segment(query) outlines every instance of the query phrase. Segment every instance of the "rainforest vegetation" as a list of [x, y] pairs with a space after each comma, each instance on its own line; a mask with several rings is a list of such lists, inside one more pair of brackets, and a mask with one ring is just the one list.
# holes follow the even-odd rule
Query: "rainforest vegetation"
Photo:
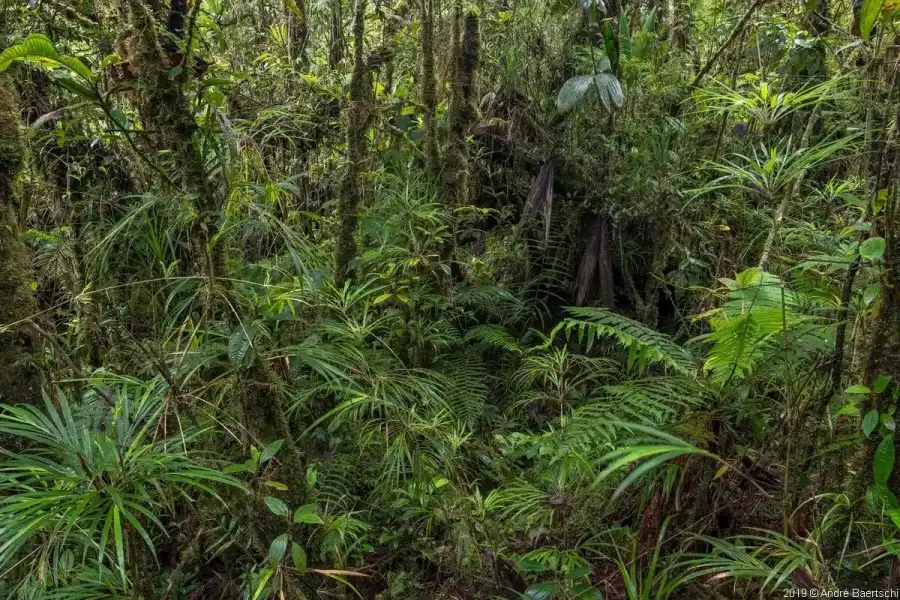
[[896, 0], [0, 0], [0, 597], [21, 600], [295, 600], [325, 598], [376, 600], [672, 600], [804, 597], [889, 597], [900, 590], [900, 475], [895, 413], [900, 394], [900, 3]]

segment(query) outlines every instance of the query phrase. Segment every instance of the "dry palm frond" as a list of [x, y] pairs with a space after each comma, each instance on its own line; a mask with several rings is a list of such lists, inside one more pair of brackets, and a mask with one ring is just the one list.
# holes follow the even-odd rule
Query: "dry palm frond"
[[521, 224], [526, 220], [535, 216], [538, 211], [542, 211], [545, 224], [544, 246], [548, 245], [550, 233], [550, 223], [552, 211], [554, 180], [554, 160], [547, 160], [542, 166], [532, 186], [523, 209]]

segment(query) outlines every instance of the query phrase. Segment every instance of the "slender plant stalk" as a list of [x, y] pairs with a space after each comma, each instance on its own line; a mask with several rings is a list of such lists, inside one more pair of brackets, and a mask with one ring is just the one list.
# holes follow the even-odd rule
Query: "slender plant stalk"
[[756, 11], [770, 0], [755, 0], [732, 31], [728, 39], [724, 42], [707, 62], [700, 70], [688, 86], [689, 91], [697, 88], [705, 77], [716, 64], [725, 52], [743, 32], [745, 28]]
[[[803, 169], [788, 185], [783, 198], [774, 216], [773, 223], [766, 240], [760, 257], [759, 264], [760, 268], [766, 269], [768, 264], [770, 255], [781, 224], [789, 212], [794, 196], [795, 192], [804, 182], [808, 169]], [[800, 147], [802, 149], [808, 146], [813, 129], [818, 117], [818, 105], [813, 111], [801, 140]]]

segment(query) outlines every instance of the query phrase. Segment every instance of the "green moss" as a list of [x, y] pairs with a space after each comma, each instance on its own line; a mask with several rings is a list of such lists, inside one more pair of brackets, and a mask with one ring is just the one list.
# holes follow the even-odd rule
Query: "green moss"
[[21, 241], [13, 200], [13, 180], [23, 164], [24, 148], [19, 125], [20, 114], [14, 89], [8, 78], [0, 76], [0, 325], [18, 324], [0, 335], [0, 400], [7, 402], [28, 402], [39, 398], [39, 374], [32, 364], [31, 353], [35, 341], [22, 322], [36, 312], [35, 305], [29, 286], [30, 276], [30, 259], [27, 249]]
[[24, 154], [24, 147], [19, 124], [20, 116], [15, 91], [8, 77], [0, 77], [0, 177], [7, 180], [6, 184], [22, 166]]

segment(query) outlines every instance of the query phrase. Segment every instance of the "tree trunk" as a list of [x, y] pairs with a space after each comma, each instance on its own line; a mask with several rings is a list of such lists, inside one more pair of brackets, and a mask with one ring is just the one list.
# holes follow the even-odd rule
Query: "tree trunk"
[[[137, 78], [137, 92], [138, 111], [147, 129], [153, 132], [150, 138], [153, 149], [172, 151], [176, 173], [171, 182], [197, 195], [196, 209], [197, 214], [191, 229], [191, 240], [195, 263], [194, 272], [207, 276], [211, 289], [226, 269], [225, 243], [218, 239], [220, 215], [224, 199], [209, 183], [192, 108], [183, 91], [183, 82], [192, 75], [190, 47], [182, 52], [175, 41], [191, 34], [183, 29], [185, 21], [193, 21], [187, 14], [178, 14], [180, 4], [172, 3], [166, 34], [175, 39], [164, 48], [160, 43], [162, 24], [146, 7], [136, 0], [130, 0], [130, 19], [134, 35], [124, 42], [131, 68]], [[183, 69], [179, 76], [170, 76], [172, 63], [180, 64]]]
[[439, 160], [436, 124], [437, 90], [435, 68], [434, 35], [434, 7], [433, 0], [421, 0], [421, 33], [422, 55], [422, 76], [424, 113], [423, 117], [425, 132], [425, 155], [426, 169], [432, 177], [437, 178], [439, 171]]
[[36, 401], [40, 399], [40, 379], [38, 371], [31, 363], [34, 340], [27, 326], [29, 320], [36, 312], [36, 304], [29, 287], [30, 278], [30, 257], [21, 239], [13, 188], [13, 182], [23, 163], [25, 150], [20, 131], [20, 113], [13, 85], [6, 75], [0, 77], [0, 401], [11, 403]]
[[[897, 181], [899, 162], [896, 131], [900, 117], [900, 106], [894, 112], [894, 124], [884, 140], [876, 169], [875, 194], [884, 188], [887, 192], [886, 204], [877, 218], [873, 219], [872, 235], [881, 235], [886, 243], [881, 272], [881, 301], [866, 333], [857, 368], [852, 383], [870, 386], [877, 377], [889, 376], [892, 382], [882, 393], [863, 396], [858, 413], [863, 416], [873, 409], [883, 414], [896, 407], [892, 392], [900, 383], [900, 287], [900, 253], [896, 241], [900, 235]], [[873, 477], [873, 459], [881, 437], [876, 432], [869, 438], [862, 437], [848, 467], [844, 488], [851, 497], [862, 498]], [[887, 484], [896, 495], [900, 490], [900, 478], [894, 473]], [[893, 73], [892, 92], [900, 83], [896, 67]], [[895, 454], [900, 444], [900, 436], [894, 434]]]
[[287, 24], [290, 47], [290, 58], [293, 60], [299, 60], [301, 64], [305, 64], [305, 51], [309, 33], [308, 26], [305, 3], [303, 0], [296, 0], [292, 3], [286, 3], [288, 8]]
[[467, 137], [475, 115], [473, 104], [475, 89], [475, 73], [479, 62], [480, 42], [478, 16], [469, 12], [463, 17], [462, 32], [457, 44], [454, 65], [453, 95], [450, 110], [450, 144], [447, 160], [446, 181], [453, 194], [452, 201], [457, 205], [470, 204], [470, 185]]
[[353, 26], [354, 42], [354, 66], [350, 90], [350, 103], [348, 111], [346, 166], [340, 192], [338, 215], [340, 221], [337, 244], [335, 280], [339, 286], [346, 278], [352, 262], [357, 256], [356, 235], [359, 217], [358, 213], [362, 200], [362, 175], [365, 157], [365, 139], [372, 111], [371, 102], [371, 76], [364, 59], [365, 13], [368, 0], [357, 0]]

